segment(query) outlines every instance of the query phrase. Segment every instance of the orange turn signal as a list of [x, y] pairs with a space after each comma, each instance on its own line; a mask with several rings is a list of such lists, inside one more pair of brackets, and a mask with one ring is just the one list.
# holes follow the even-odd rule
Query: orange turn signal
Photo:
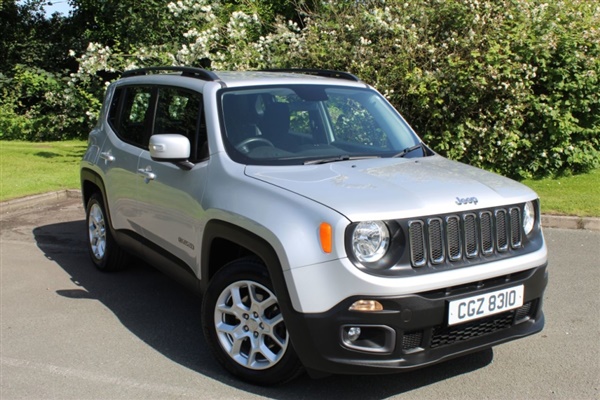
[[326, 253], [332, 253], [332, 228], [330, 224], [324, 222], [320, 224], [319, 231], [320, 239], [322, 250]]

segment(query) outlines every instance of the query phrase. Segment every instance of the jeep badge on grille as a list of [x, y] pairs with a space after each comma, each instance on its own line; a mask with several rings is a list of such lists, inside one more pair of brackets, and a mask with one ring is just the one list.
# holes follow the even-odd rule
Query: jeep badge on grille
[[456, 204], [459, 205], [472, 204], [476, 205], [478, 203], [478, 199], [476, 197], [472, 197], [462, 198], [456, 197]]

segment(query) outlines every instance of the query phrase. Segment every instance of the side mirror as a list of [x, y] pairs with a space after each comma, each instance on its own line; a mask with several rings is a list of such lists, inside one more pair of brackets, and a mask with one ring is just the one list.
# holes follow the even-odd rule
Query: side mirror
[[188, 138], [179, 134], [157, 134], [150, 137], [149, 150], [151, 158], [157, 161], [168, 161], [172, 162], [185, 161], [189, 159], [191, 146]]

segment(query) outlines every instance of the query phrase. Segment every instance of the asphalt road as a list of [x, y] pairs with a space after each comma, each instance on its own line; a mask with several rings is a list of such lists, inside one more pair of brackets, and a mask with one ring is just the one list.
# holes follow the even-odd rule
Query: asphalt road
[[550, 254], [550, 283], [545, 296], [546, 327], [542, 333], [483, 352], [410, 373], [382, 376], [335, 376], [315, 381], [305, 376], [287, 385], [274, 388], [254, 387], [234, 380], [211, 358], [200, 330], [200, 300], [151, 268], [139, 264], [122, 272], [109, 274], [97, 272], [89, 261], [86, 251], [84, 213], [79, 199], [68, 199], [55, 204], [0, 215], [0, 263], [1, 281], [0, 304], [0, 399], [240, 399], [263, 398], [286, 399], [564, 399], [600, 399], [600, 232], [550, 229], [545, 231]]

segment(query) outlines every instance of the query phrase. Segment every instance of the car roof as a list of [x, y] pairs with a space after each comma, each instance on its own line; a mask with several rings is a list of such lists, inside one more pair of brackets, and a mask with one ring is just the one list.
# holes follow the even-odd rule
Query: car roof
[[367, 85], [357, 77], [347, 72], [317, 69], [284, 69], [253, 71], [209, 71], [201, 68], [185, 67], [150, 67], [127, 71], [122, 76], [122, 80], [130, 78], [143, 76], [157, 83], [168, 76], [168, 80], [178, 77], [195, 78], [204, 81], [212, 81], [220, 83], [223, 87], [241, 87], [283, 84], [330, 84], [365, 87]]

